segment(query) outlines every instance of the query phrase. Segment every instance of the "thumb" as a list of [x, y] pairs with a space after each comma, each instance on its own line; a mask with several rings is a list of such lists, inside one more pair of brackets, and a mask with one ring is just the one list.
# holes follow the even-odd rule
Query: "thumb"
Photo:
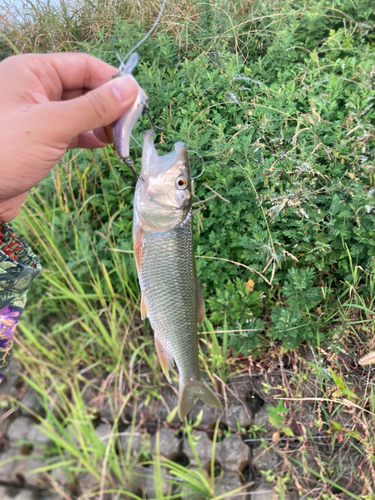
[[57, 126], [54, 131], [58, 130], [68, 143], [75, 137], [85, 132], [108, 125], [124, 114], [133, 104], [137, 97], [140, 88], [135, 79], [131, 76], [119, 77], [77, 98], [71, 100], [54, 103], [58, 115]]

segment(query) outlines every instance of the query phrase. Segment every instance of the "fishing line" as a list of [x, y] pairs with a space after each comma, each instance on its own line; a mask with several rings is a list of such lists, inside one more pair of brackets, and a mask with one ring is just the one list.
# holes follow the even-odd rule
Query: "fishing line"
[[151, 28], [141, 40], [130, 50], [122, 60], [118, 55], [118, 57], [120, 61], [119, 71], [123, 71], [125, 68], [124, 64], [127, 58], [145, 41], [152, 33], [158, 24], [162, 15], [164, 8], [166, 4], [167, 0], [163, 0], [159, 13], [152, 27]]
[[[198, 156], [199, 156], [202, 162], [203, 166], [202, 170], [200, 174], [194, 177], [192, 177], [192, 180], [194, 180], [202, 176], [205, 170], [205, 163], [203, 158], [200, 154], [195, 151], [191, 150], [185, 150], [188, 152], [194, 153]], [[189, 160], [190, 162], [190, 157]]]

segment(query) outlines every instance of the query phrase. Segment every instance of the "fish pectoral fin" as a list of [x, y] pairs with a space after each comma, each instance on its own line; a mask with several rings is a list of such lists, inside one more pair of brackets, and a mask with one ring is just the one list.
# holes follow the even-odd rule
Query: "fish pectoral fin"
[[199, 326], [201, 326], [204, 320], [205, 314], [205, 305], [202, 290], [200, 285], [198, 281], [197, 283], [197, 322]]
[[173, 368], [174, 362], [173, 358], [163, 346], [161, 342], [155, 337], [155, 343], [156, 349], [159, 359], [163, 372], [167, 379], [170, 384], [171, 380], [169, 374], [169, 369]]
[[142, 293], [141, 298], [141, 303], [140, 307], [141, 311], [141, 319], [143, 320], [147, 317], [148, 313], [148, 310], [147, 305], [145, 301], [144, 295]]
[[222, 406], [217, 396], [203, 380], [197, 380], [191, 381], [180, 382], [179, 393], [178, 411], [181, 421], [186, 416], [193, 406], [196, 398], [201, 399], [204, 403], [213, 405], [221, 409]]

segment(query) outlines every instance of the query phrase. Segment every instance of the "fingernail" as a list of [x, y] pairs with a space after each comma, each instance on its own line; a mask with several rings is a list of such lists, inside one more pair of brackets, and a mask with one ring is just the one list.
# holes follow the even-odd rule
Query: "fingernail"
[[124, 77], [119, 77], [115, 79], [112, 85], [111, 89], [116, 98], [120, 101], [124, 102], [134, 98], [138, 90], [136, 81], [131, 77], [128, 76]]

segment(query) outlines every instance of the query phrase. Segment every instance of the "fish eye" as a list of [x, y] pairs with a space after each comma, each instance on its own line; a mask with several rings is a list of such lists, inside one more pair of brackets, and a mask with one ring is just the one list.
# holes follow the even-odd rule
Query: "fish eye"
[[179, 176], [176, 180], [176, 185], [177, 189], [182, 190], [186, 189], [188, 182], [186, 178], [182, 176]]

